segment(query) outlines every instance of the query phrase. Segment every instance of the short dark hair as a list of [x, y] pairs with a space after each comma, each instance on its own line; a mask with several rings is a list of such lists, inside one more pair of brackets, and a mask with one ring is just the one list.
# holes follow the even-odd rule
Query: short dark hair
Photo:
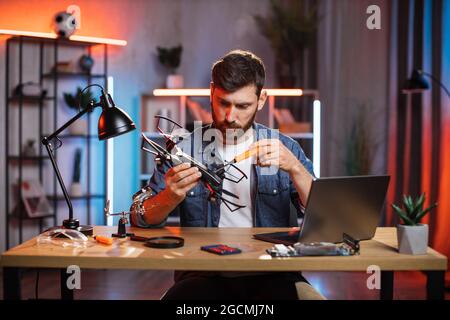
[[215, 87], [219, 87], [229, 92], [233, 92], [248, 85], [254, 84], [256, 87], [256, 95], [259, 97], [265, 81], [265, 68], [261, 59], [250, 51], [238, 50], [232, 50], [214, 64], [212, 68], [212, 81]]

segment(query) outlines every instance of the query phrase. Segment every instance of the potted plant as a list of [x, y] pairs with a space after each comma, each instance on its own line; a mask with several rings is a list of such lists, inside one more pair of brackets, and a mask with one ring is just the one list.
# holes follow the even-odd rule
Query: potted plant
[[[82, 92], [82, 88], [78, 87], [75, 96], [70, 93], [65, 93], [63, 94], [65, 102], [70, 109], [73, 109], [77, 113], [83, 108], [87, 106], [93, 98], [91, 91], [89, 90]], [[87, 135], [87, 119], [79, 119], [69, 126], [69, 132], [74, 135]]]
[[184, 83], [182, 75], [178, 75], [176, 72], [181, 62], [181, 55], [183, 49], [181, 45], [180, 45], [172, 48], [157, 47], [158, 59], [163, 66], [167, 68], [169, 74], [166, 79], [166, 84], [167, 88], [182, 88]]
[[274, 51], [276, 60], [276, 71], [281, 87], [294, 87], [297, 76], [300, 71], [300, 66], [303, 61], [304, 51], [313, 43], [314, 37], [320, 18], [317, 17], [317, 8], [315, 7], [305, 11], [303, 1], [290, 1], [287, 6], [283, 5], [281, 1], [271, 0], [271, 4], [270, 15], [266, 17], [255, 15], [254, 18], [259, 29], [262, 35], [269, 40], [271, 46]]
[[399, 249], [399, 253], [416, 255], [421, 254], [426, 254], [428, 245], [428, 225], [420, 223], [421, 219], [437, 205], [437, 202], [424, 210], [423, 206], [425, 199], [425, 192], [419, 198], [414, 199], [410, 196], [403, 195], [403, 209], [396, 205], [392, 204], [393, 209], [399, 216], [404, 223], [397, 226], [397, 236]]
[[72, 178], [72, 182], [71, 186], [70, 193], [73, 196], [82, 196], [82, 188], [80, 180], [81, 176], [81, 157], [82, 153], [81, 148], [77, 148], [75, 152], [74, 160], [74, 164]]
[[372, 169], [373, 160], [379, 145], [373, 133], [373, 123], [375, 116], [374, 114], [370, 113], [371, 108], [364, 104], [359, 104], [356, 108], [353, 118], [347, 127], [345, 137], [344, 162], [346, 176], [369, 175]]

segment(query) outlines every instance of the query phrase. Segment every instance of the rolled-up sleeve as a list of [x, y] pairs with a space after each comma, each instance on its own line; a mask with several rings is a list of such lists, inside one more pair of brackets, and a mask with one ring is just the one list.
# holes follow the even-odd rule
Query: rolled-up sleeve
[[[297, 158], [309, 173], [315, 178], [313, 167], [313, 164], [311, 160], [307, 158], [303, 150], [300, 145], [296, 141], [292, 141], [291, 151]], [[298, 216], [303, 216], [304, 212], [304, 205], [307, 205], [301, 203], [298, 193], [292, 180], [290, 180], [290, 187], [291, 201], [294, 206], [297, 210]]]
[[[147, 186], [151, 191], [152, 194], [149, 196], [154, 196], [160, 192], [165, 189], [165, 174], [170, 167], [166, 164], [161, 165], [157, 165], [149, 181]], [[131, 222], [133, 226], [144, 228], [161, 228], [166, 224], [167, 218], [162, 221], [161, 223], [157, 224], [148, 224], [143, 217], [137, 212], [131, 212]]]

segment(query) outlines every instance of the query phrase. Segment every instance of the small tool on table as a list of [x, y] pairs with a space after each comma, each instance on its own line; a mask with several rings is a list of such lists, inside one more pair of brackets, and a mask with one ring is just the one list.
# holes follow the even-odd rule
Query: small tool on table
[[237, 163], [246, 159], [257, 154], [259, 150], [259, 147], [255, 147], [257, 148], [252, 148], [238, 155], [232, 160], [231, 159], [231, 163]]
[[110, 201], [108, 198], [106, 205], [104, 209], [105, 216], [122, 216], [119, 220], [118, 227], [118, 232], [113, 234], [112, 233], [112, 237], [124, 238], [128, 236], [134, 236], [134, 233], [127, 233], [126, 228], [126, 226], [128, 222], [127, 215], [131, 214], [131, 212], [125, 212], [125, 211], [118, 213], [110, 213], [109, 210], [110, 205]]
[[94, 236], [94, 238], [97, 242], [107, 245], [112, 245], [113, 243], [113, 238], [97, 235], [99, 236]]

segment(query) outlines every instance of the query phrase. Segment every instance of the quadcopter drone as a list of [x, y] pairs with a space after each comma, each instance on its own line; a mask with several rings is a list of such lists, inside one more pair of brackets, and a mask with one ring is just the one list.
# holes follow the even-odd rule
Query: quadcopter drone
[[[181, 128], [183, 127], [167, 117], [157, 115], [157, 130], [165, 139], [165, 148], [151, 140], [142, 132], [143, 139], [141, 149], [156, 156], [155, 161], [157, 165], [167, 164], [171, 167], [185, 163], [189, 163], [193, 167], [197, 167], [201, 175], [200, 179], [209, 192], [208, 200], [211, 201], [221, 200], [228, 208], [232, 212], [245, 207], [229, 200], [231, 198], [239, 199], [238, 196], [222, 188], [222, 183], [224, 179], [237, 183], [248, 178], [245, 173], [233, 164], [237, 161], [224, 162], [214, 169], [209, 168], [201, 162], [182, 151], [178, 144], [184, 138], [180, 135], [171, 135], [176, 127]], [[164, 132], [160, 127], [160, 120], [167, 121], [173, 125], [170, 134]], [[150, 145], [153, 150], [149, 149], [146, 144]], [[233, 174], [234, 169], [236, 174]]]

